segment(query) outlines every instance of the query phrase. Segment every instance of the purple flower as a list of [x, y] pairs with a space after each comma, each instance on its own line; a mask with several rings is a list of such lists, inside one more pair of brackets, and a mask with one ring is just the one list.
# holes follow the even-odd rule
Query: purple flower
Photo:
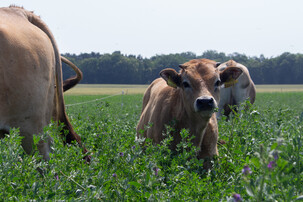
[[114, 172], [112, 176], [115, 178], [117, 177], [117, 174], [115, 173]]
[[276, 162], [274, 161], [270, 161], [272, 162], [269, 162], [268, 166], [267, 164], [268, 169], [272, 169], [276, 166]]
[[125, 155], [123, 154], [125, 153], [121, 152], [118, 154], [122, 157]]
[[240, 195], [240, 194], [235, 193], [234, 195], [233, 193], [233, 196], [234, 202], [238, 202], [243, 200]]
[[56, 180], [59, 180], [59, 177], [57, 173], [56, 172], [54, 176]]
[[274, 153], [273, 151], [273, 156], [275, 160], [278, 160], [279, 156], [278, 157], [278, 152], [276, 150]]
[[133, 151], [136, 147], [135, 144], [134, 146], [132, 146]]
[[158, 175], [159, 168], [155, 167], [153, 169], [155, 172], [155, 176], [159, 176]]
[[242, 172], [244, 175], [248, 175], [252, 173], [251, 168], [250, 170], [249, 166], [245, 165], [247, 166], [244, 166], [243, 170], [242, 168]]

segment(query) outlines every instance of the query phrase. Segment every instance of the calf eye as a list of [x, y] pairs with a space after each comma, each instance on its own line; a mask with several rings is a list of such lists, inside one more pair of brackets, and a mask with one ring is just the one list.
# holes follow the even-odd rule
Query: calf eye
[[186, 81], [184, 81], [183, 84], [184, 88], [190, 88], [190, 84]]
[[215, 84], [215, 87], [219, 87], [221, 83], [221, 80], [217, 80]]

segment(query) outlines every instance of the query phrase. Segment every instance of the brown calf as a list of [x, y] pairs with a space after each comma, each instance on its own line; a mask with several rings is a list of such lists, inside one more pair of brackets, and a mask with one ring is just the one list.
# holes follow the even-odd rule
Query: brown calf
[[[161, 78], [155, 79], [144, 94], [142, 112], [137, 128], [137, 136], [142, 137], [151, 138], [154, 143], [160, 143], [164, 138], [162, 133], [165, 129], [165, 125], [169, 124], [171, 121], [175, 121], [174, 130], [172, 133], [174, 139], [172, 143], [174, 149], [181, 139], [180, 134], [180, 130], [184, 128], [189, 129], [190, 135], [194, 135], [193, 144], [201, 150], [197, 153], [198, 158], [202, 158], [211, 157], [218, 154], [217, 146], [218, 134], [217, 120], [214, 111], [217, 107], [217, 103], [219, 102], [220, 86], [225, 83], [238, 78], [242, 72], [241, 68], [235, 67], [226, 68], [224, 71], [218, 71], [216, 62], [208, 59], [195, 59], [180, 65], [181, 69], [179, 73], [172, 69], [165, 69], [160, 72]], [[144, 126], [151, 125], [148, 129]]]

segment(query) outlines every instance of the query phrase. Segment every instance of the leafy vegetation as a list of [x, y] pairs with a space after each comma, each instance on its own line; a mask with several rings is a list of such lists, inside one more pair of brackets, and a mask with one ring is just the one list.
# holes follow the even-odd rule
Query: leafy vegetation
[[[106, 99], [68, 107], [67, 111], [76, 132], [80, 134], [85, 145], [91, 151], [92, 161], [89, 166], [82, 160], [83, 156], [79, 147], [71, 146], [64, 146], [58, 134], [58, 129], [51, 124], [44, 132], [54, 138], [53, 151], [50, 162], [43, 162], [37, 152], [31, 156], [25, 155], [20, 145], [21, 138], [17, 129], [11, 130], [9, 136], [0, 140], [0, 198], [4, 201], [54, 200], [119, 201], [129, 200], [134, 201], [186, 201], [221, 201], [291, 201], [302, 198], [303, 192], [303, 150], [302, 145], [303, 107], [301, 103], [303, 99], [303, 93], [259, 93], [255, 104], [248, 111], [237, 113], [227, 121], [223, 119], [219, 121], [220, 139], [227, 143], [218, 145], [220, 155], [214, 159], [214, 165], [212, 171], [206, 172], [202, 169], [203, 161], [195, 158], [196, 149], [192, 145], [188, 138], [187, 130], [182, 131], [183, 141], [179, 144], [177, 152], [173, 152], [168, 147], [171, 137], [167, 133], [167, 139], [160, 145], [153, 145], [149, 140], [143, 149], [135, 138], [135, 129], [141, 110], [142, 95], [124, 95], [114, 96]], [[100, 96], [71, 96], [66, 96], [66, 103], [71, 104], [94, 100]], [[35, 143], [40, 140], [36, 136]]]
[[[111, 53], [113, 54], [86, 53], [78, 55], [73, 54], [64, 54], [83, 71], [84, 75], [82, 83], [97, 84], [148, 84], [159, 76], [159, 72], [165, 68], [173, 68], [177, 70], [179, 69], [179, 65], [189, 60], [199, 58], [206, 58], [214, 60], [218, 62], [225, 62], [232, 59], [246, 66], [249, 70], [253, 81], [257, 84], [302, 84], [301, 74], [303, 76], [303, 54], [293, 54], [286, 52], [277, 57], [265, 58], [262, 54], [258, 57], [250, 57], [243, 54], [235, 53], [227, 55], [225, 53], [209, 50], [199, 55], [189, 52], [177, 54], [161, 55], [157, 55], [150, 58], [142, 58], [141, 56], [127, 55], [123, 55], [118, 51]], [[64, 68], [64, 74], [67, 78], [73, 72], [68, 68]]]

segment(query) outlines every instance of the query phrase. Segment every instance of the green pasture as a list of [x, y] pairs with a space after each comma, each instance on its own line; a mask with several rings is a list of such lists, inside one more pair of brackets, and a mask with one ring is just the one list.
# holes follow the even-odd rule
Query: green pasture
[[[168, 145], [172, 138], [168, 138], [160, 145], [153, 145], [148, 139], [144, 148], [140, 147], [140, 141], [135, 140], [136, 133], [135, 128], [140, 116], [143, 93], [147, 86], [119, 85], [81, 85], [65, 94], [68, 116], [75, 130], [81, 137], [83, 143], [90, 152], [93, 161], [88, 165], [82, 160], [83, 156], [79, 147], [73, 146], [64, 146], [58, 133], [58, 128], [52, 125], [45, 128], [45, 134], [42, 138], [47, 134], [54, 138], [53, 151], [50, 162], [43, 161], [37, 152], [31, 156], [25, 155], [20, 145], [20, 138], [18, 130], [11, 130], [10, 135], [0, 141], [0, 201], [134, 201], [242, 201], [291, 201], [302, 200], [303, 196], [303, 103], [303, 92], [289, 92], [302, 87], [280, 86], [257, 86], [258, 93], [255, 104], [246, 111], [240, 111], [234, 115], [227, 121], [223, 118], [219, 123], [219, 139], [226, 144], [218, 144], [219, 154], [213, 161], [213, 169], [207, 172], [202, 169], [203, 161], [195, 158], [196, 149], [192, 146], [188, 132], [184, 129], [181, 134], [183, 138], [176, 151], [171, 151]], [[35, 137], [36, 144], [40, 138]]]
[[80, 84], [65, 93], [67, 95], [103, 95], [124, 94], [143, 94], [148, 86], [149, 85], [130, 85], [110, 84]]

